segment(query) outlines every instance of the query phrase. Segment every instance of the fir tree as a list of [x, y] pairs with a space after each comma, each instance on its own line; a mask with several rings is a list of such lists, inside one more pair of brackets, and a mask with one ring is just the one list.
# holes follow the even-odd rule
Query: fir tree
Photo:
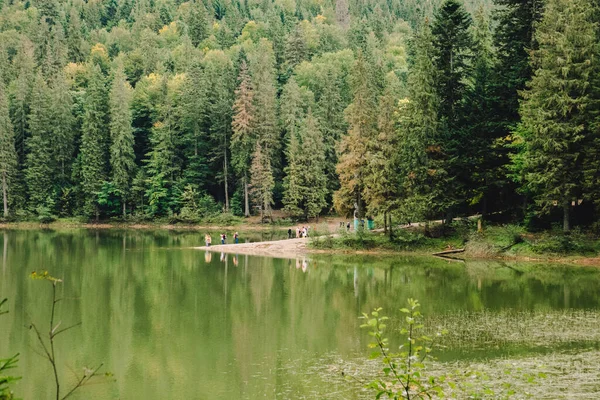
[[493, 121], [496, 115], [495, 100], [493, 93], [493, 56], [491, 31], [488, 19], [482, 7], [480, 7], [474, 17], [474, 27], [473, 32], [474, 46], [473, 69], [473, 83], [466, 94], [466, 123], [465, 130], [467, 134], [464, 141], [463, 150], [460, 155], [468, 171], [467, 192], [470, 205], [481, 203], [481, 212], [484, 218], [488, 211], [488, 202], [499, 189], [506, 184], [504, 178], [506, 171], [502, 165], [506, 163], [504, 155], [504, 146], [496, 136], [496, 127]]
[[208, 31], [209, 21], [207, 12], [202, 0], [194, 0], [190, 2], [190, 9], [187, 17], [188, 35], [194, 46], [198, 46], [208, 35]]
[[207, 81], [211, 83], [212, 90], [208, 93], [207, 110], [207, 119], [210, 126], [212, 156], [212, 160], [218, 164], [217, 170], [221, 170], [222, 174], [217, 174], [217, 179], [223, 182], [224, 188], [225, 210], [229, 211], [229, 144], [231, 139], [233, 94], [235, 82], [234, 83], [233, 65], [230, 59], [221, 51], [211, 51], [206, 56], [204, 60], [205, 64], [205, 72]]
[[108, 95], [104, 76], [97, 65], [93, 65], [89, 73], [89, 80], [85, 98], [81, 145], [81, 172], [82, 180], [81, 185], [84, 197], [83, 211], [88, 215], [95, 214], [97, 221], [99, 218], [99, 210], [97, 202], [98, 193], [107, 177], [107, 173], [109, 158], [108, 152], [109, 136], [107, 119], [108, 115]]
[[132, 123], [131, 103], [132, 91], [131, 87], [127, 81], [122, 66], [119, 66], [114, 76], [110, 93], [109, 103], [110, 109], [110, 134], [111, 138], [110, 155], [110, 159], [112, 182], [119, 193], [121, 198], [123, 217], [126, 218], [126, 204], [131, 183], [135, 173], [135, 166], [134, 139], [131, 123]]
[[417, 32], [414, 45], [415, 49], [414, 62], [409, 71], [408, 81], [409, 99], [401, 102], [399, 111], [400, 135], [399, 169], [402, 188], [402, 197], [399, 205], [401, 214], [404, 218], [410, 221], [430, 220], [439, 215], [450, 206], [447, 194], [447, 187], [450, 183], [446, 169], [446, 158], [438, 114], [439, 100], [436, 90], [436, 70], [433, 59], [435, 52], [432, 42], [431, 29], [426, 21]]
[[378, 110], [377, 134], [373, 136], [368, 144], [368, 165], [365, 180], [364, 196], [370, 213], [375, 215], [383, 213], [385, 226], [387, 226], [387, 218], [390, 212], [394, 207], [394, 201], [399, 195], [398, 191], [397, 160], [396, 154], [398, 146], [398, 135], [396, 123], [396, 101], [393, 91], [393, 87], [397, 79], [394, 74], [387, 79], [391, 81], [387, 86], [383, 94], [379, 99]]
[[345, 111], [346, 120], [349, 126], [347, 134], [341, 139], [339, 151], [339, 161], [336, 168], [340, 182], [340, 188], [334, 195], [334, 204], [337, 211], [343, 214], [348, 214], [355, 209], [355, 217], [361, 218], [363, 214], [363, 201], [364, 179], [368, 163], [367, 156], [367, 146], [376, 131], [376, 103], [370, 73], [370, 69], [361, 51], [360, 50], [354, 66], [353, 77], [353, 88], [354, 94], [353, 101]]
[[2, 81], [0, 81], [0, 175], [2, 183], [3, 209], [3, 215], [6, 219], [9, 214], [9, 197], [12, 193], [11, 179], [13, 178], [17, 167], [17, 156], [15, 146], [13, 127], [10, 118], [6, 91]]
[[26, 172], [25, 176], [28, 190], [31, 209], [37, 210], [52, 203], [54, 184], [53, 176], [54, 166], [51, 142], [52, 138], [52, 105], [48, 86], [39, 70], [34, 81], [31, 104], [31, 110], [28, 123], [30, 131], [30, 136], [27, 140]]
[[242, 60], [238, 79], [239, 85], [235, 92], [235, 101], [233, 105], [233, 109], [232, 128], [233, 132], [231, 142], [232, 164], [237, 174], [241, 176], [244, 194], [244, 216], [249, 217], [250, 213], [249, 204], [248, 183], [252, 154], [255, 146], [254, 123], [255, 116], [254, 101], [254, 92], [246, 61]]
[[[448, 156], [446, 170], [454, 179], [453, 185], [445, 188], [454, 199], [452, 205], [458, 205], [466, 200], [466, 193], [470, 171], [462, 155], [468, 153], [472, 150], [464, 146], [467, 142], [464, 115], [465, 97], [469, 83], [471, 79], [472, 39], [470, 29], [473, 20], [459, 0], [445, 0], [437, 12], [432, 27], [433, 41], [436, 52], [434, 60], [438, 72], [436, 87], [440, 101], [438, 115], [442, 123], [439, 127], [445, 131], [445, 142], [444, 149]], [[449, 207], [447, 211], [449, 217], [454, 207]]]
[[183, 141], [186, 147], [185, 152], [187, 160], [187, 164], [184, 173], [186, 181], [194, 187], [205, 189], [206, 182], [210, 179], [210, 167], [208, 157], [209, 148], [208, 138], [206, 133], [207, 127], [206, 114], [208, 86], [206, 82], [204, 72], [202, 66], [198, 60], [194, 60], [188, 71], [185, 84], [182, 95], [182, 107], [181, 111], [183, 134]]
[[72, 112], [73, 102], [69, 88], [64, 76], [62, 73], [57, 73], [53, 78], [51, 82], [51, 100], [53, 105], [52, 112], [52, 150], [57, 169], [58, 181], [61, 185], [65, 185], [70, 175], [69, 167], [73, 158], [75, 134], [75, 123]]
[[250, 191], [251, 196], [255, 199], [255, 203], [261, 208], [261, 216], [270, 216], [273, 203], [273, 188], [275, 184], [269, 156], [263, 149], [260, 141], [257, 141], [255, 147], [250, 173], [251, 174]]
[[299, 161], [302, 168], [304, 185], [306, 189], [304, 192], [305, 202], [305, 216], [318, 218], [321, 212], [326, 206], [327, 184], [326, 177], [324, 173], [325, 163], [325, 155], [322, 135], [316, 118], [312, 114], [310, 108], [301, 126], [300, 132], [302, 152]]
[[594, 22], [590, 21], [588, 0], [548, 0], [542, 20], [536, 30], [535, 36], [540, 48], [532, 53], [532, 63], [534, 75], [525, 93], [521, 109], [522, 120], [521, 139], [524, 143], [523, 165], [526, 185], [534, 193], [540, 212], [548, 212], [555, 203], [563, 209], [563, 231], [569, 231], [571, 227], [570, 218], [571, 203], [583, 195], [583, 161], [586, 150], [585, 145], [590, 135], [590, 112], [594, 104], [589, 83], [592, 73], [597, 71], [597, 48]]

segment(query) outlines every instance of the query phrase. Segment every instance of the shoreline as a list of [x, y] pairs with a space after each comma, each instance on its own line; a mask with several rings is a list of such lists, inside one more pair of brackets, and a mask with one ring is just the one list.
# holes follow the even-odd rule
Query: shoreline
[[[192, 249], [233, 254], [261, 256], [289, 259], [293, 259], [311, 254], [365, 255], [386, 256], [400, 255], [407, 256], [432, 256], [432, 249], [394, 250], [385, 248], [359, 249], [344, 248], [322, 249], [311, 248], [310, 243], [311, 238], [294, 238], [259, 242], [232, 244], [205, 246], [193, 246]], [[0, 223], [0, 229], [11, 230], [58, 230], [65, 229], [108, 230], [132, 230], [149, 231], [154, 230], [192, 232], [211, 231], [247, 231], [251, 232], [272, 231], [285, 231], [296, 226], [260, 224], [249, 222], [233, 225], [207, 225], [155, 223], [137, 223], [117, 222], [85, 223], [77, 222], [57, 221], [49, 224], [42, 224], [35, 222], [16, 222]], [[578, 266], [600, 267], [600, 255], [596, 256], [573, 255], [565, 256], [552, 255], [539, 257], [523, 255], [504, 255], [500, 254], [480, 255], [472, 255], [467, 251], [460, 257], [444, 257], [448, 262], [459, 261], [487, 260], [529, 262], [544, 262]], [[319, 238], [337, 236], [331, 232]]]

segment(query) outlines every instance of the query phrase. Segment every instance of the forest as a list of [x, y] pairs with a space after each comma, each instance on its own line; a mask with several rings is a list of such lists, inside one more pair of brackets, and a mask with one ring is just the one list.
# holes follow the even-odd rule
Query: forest
[[481, 214], [484, 219], [521, 221], [531, 228], [599, 228], [600, 178], [600, 50], [598, 46], [600, 14], [597, 0], [221, 0], [0, 0], [0, 165], [4, 220], [69, 217], [101, 219], [196, 221], [216, 213], [245, 216], [282, 208], [292, 218], [305, 219], [328, 214], [370, 216], [397, 221], [421, 221]]

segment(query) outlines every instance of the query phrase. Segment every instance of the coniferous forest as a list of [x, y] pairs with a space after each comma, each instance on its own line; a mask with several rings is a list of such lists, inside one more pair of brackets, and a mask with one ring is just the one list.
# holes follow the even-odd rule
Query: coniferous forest
[[26, 219], [49, 215], [59, 217], [198, 220], [209, 213], [224, 212], [242, 216], [280, 208], [293, 217], [310, 218], [327, 214], [375, 216], [401, 222], [452, 218], [480, 213], [486, 219], [524, 221], [529, 227], [545, 228], [557, 223], [566, 231], [577, 225], [595, 228], [600, 187], [600, 4], [595, 0], [197, 0], [0, 0], [0, 171], [5, 219]]

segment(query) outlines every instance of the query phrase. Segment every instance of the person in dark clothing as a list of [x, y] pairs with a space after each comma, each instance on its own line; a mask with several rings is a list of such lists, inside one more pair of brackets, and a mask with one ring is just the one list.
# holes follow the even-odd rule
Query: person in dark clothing
[[292, 231], [290, 227], [288, 230], [288, 239], [291, 239], [292, 235]]

